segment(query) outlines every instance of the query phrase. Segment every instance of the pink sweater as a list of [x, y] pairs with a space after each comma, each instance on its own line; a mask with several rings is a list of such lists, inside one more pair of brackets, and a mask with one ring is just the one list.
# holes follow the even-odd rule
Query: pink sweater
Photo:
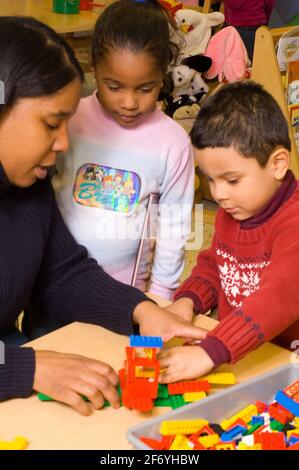
[[267, 24], [271, 15], [275, 2], [275, 0], [225, 0], [225, 8], [224, 12], [225, 16], [225, 20], [228, 25], [236, 27], [244, 27], [257, 26]]

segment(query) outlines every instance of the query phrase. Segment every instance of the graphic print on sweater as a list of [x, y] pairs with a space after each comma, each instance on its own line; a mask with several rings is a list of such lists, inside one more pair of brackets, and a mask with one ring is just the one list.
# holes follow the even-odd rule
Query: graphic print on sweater
[[73, 189], [73, 196], [76, 202], [82, 205], [126, 213], [131, 213], [136, 207], [139, 201], [141, 182], [139, 176], [133, 172], [96, 164], [90, 163], [81, 166], [78, 170]]
[[228, 302], [232, 307], [237, 308], [241, 307], [243, 303], [244, 297], [248, 297], [257, 290], [259, 290], [260, 279], [263, 271], [270, 263], [267, 259], [259, 262], [252, 260], [253, 261], [243, 262], [222, 249], [218, 248], [216, 251], [221, 285]]

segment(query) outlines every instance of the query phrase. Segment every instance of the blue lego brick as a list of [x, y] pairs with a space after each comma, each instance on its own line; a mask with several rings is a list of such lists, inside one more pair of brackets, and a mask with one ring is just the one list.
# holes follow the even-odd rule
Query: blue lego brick
[[277, 392], [275, 396], [275, 400], [281, 405], [293, 414], [298, 417], [299, 415], [299, 403], [297, 403], [291, 398], [282, 391], [281, 390]]
[[221, 436], [221, 440], [224, 442], [229, 442], [238, 439], [240, 439], [246, 431], [246, 429], [245, 427], [240, 425], [236, 425], [228, 431], [224, 432]]
[[148, 336], [130, 335], [130, 346], [133, 347], [154, 348], [162, 348], [163, 344], [162, 337]]
[[264, 420], [263, 416], [255, 415], [256, 416], [252, 416], [251, 423], [249, 424], [253, 425], [257, 424], [264, 425]]

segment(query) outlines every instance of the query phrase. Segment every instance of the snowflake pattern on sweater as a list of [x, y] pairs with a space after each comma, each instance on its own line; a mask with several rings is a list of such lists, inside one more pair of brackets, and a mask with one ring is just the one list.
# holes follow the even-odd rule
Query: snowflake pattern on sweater
[[259, 290], [259, 286], [262, 272], [270, 263], [270, 261], [253, 262], [243, 263], [229, 253], [219, 248], [216, 251], [218, 264], [220, 283], [229, 304], [233, 307], [241, 307], [243, 302], [243, 298], [247, 297], [257, 290]]

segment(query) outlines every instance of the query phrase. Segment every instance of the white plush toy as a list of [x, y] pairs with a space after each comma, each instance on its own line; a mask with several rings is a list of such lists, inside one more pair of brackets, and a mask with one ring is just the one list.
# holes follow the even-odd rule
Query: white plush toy
[[174, 67], [172, 77], [173, 75], [174, 89], [172, 95], [175, 98], [179, 96], [186, 95], [193, 95], [206, 94], [210, 88], [206, 84], [201, 77], [200, 73], [186, 65], [179, 65]]
[[187, 57], [204, 53], [211, 36], [211, 28], [224, 22], [224, 15], [220, 12], [214, 12], [206, 14], [188, 9], [180, 9], [175, 14], [175, 19], [179, 28], [184, 34], [185, 45], [182, 52], [183, 57]]

